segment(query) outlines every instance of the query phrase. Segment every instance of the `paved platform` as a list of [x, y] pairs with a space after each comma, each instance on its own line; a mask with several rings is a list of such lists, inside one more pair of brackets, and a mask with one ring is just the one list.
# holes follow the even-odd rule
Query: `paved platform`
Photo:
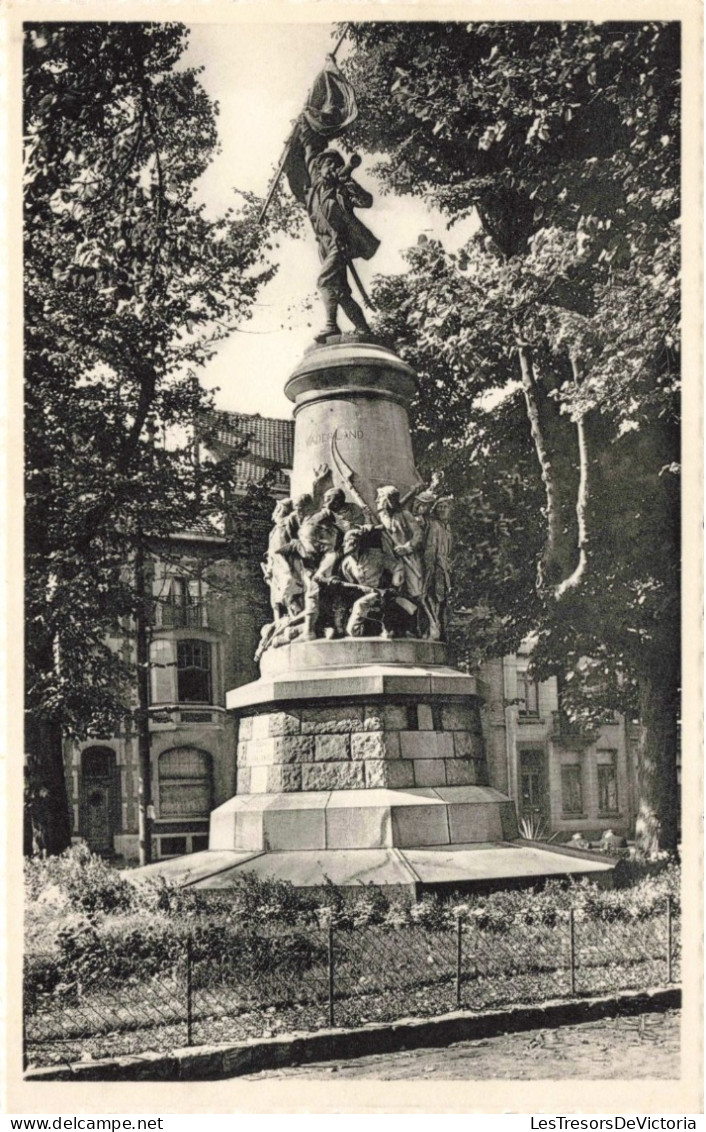
[[209, 850], [153, 864], [130, 872], [135, 880], [159, 876], [178, 884], [201, 890], [228, 889], [247, 871], [263, 879], [286, 880], [298, 887], [323, 887], [329, 883], [354, 888], [371, 884], [408, 888], [412, 892], [425, 888], [477, 888], [500, 887], [506, 883], [531, 884], [543, 879], [588, 876], [602, 884], [610, 884], [614, 861], [585, 854], [567, 853], [520, 840], [508, 842], [475, 842], [470, 844], [353, 850], [316, 850], [277, 852], [247, 852], [235, 850]]

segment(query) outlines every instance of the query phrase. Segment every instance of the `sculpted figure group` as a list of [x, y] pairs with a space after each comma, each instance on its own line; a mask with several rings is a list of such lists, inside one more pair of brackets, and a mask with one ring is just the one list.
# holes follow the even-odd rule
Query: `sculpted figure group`
[[274, 620], [264, 627], [256, 659], [268, 649], [294, 641], [330, 637], [410, 637], [445, 640], [450, 580], [451, 536], [448, 525], [449, 497], [443, 497], [419, 483], [404, 495], [392, 484], [378, 489], [373, 511], [350, 482], [351, 502], [341, 488], [325, 486], [332, 479], [326, 464], [316, 469], [312, 493], [280, 501], [275, 508], [263, 572], [269, 587]]

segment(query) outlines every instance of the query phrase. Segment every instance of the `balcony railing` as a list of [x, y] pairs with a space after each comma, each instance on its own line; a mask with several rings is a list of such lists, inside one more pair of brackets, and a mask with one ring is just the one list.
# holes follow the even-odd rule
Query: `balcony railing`
[[597, 740], [598, 728], [589, 724], [584, 724], [573, 721], [562, 711], [552, 711], [552, 739], [559, 743], [589, 745]]
[[200, 629], [208, 627], [207, 612], [206, 605], [200, 602], [186, 603], [168, 600], [159, 603], [157, 607], [157, 624], [163, 629]]

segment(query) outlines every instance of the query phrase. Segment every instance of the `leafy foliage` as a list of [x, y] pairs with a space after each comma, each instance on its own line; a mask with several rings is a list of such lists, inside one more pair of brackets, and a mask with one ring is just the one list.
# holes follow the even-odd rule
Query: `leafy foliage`
[[[409, 272], [378, 284], [379, 330], [395, 340], [422, 377], [416, 438], [422, 466], [441, 469], [456, 497], [458, 644], [470, 661], [515, 647], [531, 625], [539, 638], [532, 660], [537, 677], [560, 677], [564, 710], [583, 722], [616, 708], [641, 718], [639, 835], [649, 849], [676, 844], [676, 733], [679, 689], [678, 418], [679, 356], [679, 25], [666, 23], [573, 23], [345, 24], [356, 49], [347, 64], [363, 109], [352, 140], [381, 156], [378, 173], [388, 188], [430, 198], [453, 222], [476, 211], [481, 230], [454, 256], [423, 237], [409, 255]], [[523, 399], [525, 421], [516, 414]]]
[[[61, 736], [109, 735], [130, 709], [135, 680], [134, 661], [117, 646], [133, 619], [146, 611], [132, 564], [154, 538], [220, 518], [228, 470], [197, 461], [192, 426], [212, 403], [199, 384], [195, 370], [211, 356], [218, 341], [247, 317], [258, 290], [275, 270], [266, 260], [273, 242], [256, 223], [255, 202], [242, 193], [238, 209], [212, 220], [195, 198], [197, 183], [217, 146], [215, 109], [199, 83], [197, 72], [182, 65], [187, 33], [180, 24], [114, 23], [26, 24], [25, 53], [25, 226], [27, 705], [31, 781], [28, 806], [46, 849], [62, 848], [68, 827], [51, 835], [51, 816], [67, 811], [60, 787]], [[271, 217], [281, 227], [288, 223], [282, 208]]]
[[79, 844], [59, 856], [30, 858], [25, 863], [25, 890], [29, 907], [34, 907], [38, 901], [51, 909], [57, 901], [71, 911], [90, 915], [120, 913], [135, 910], [139, 905], [138, 891], [125, 874], [112, 869], [101, 857], [91, 853], [85, 845]]

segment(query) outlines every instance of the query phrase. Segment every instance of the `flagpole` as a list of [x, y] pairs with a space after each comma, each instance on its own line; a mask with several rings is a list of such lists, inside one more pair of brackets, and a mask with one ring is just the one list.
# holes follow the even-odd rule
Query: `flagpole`
[[[296, 135], [301, 119], [301, 115], [299, 115], [285, 143], [284, 150], [273, 179], [270, 185], [266, 199], [260, 212], [258, 218], [258, 224], [262, 223], [279, 184], [288, 158], [291, 147]], [[334, 61], [348, 31], [344, 31], [339, 38], [330, 56]]]
[[359, 276], [351, 258], [346, 256], [346, 265], [359, 291], [365, 305], [369, 310], [374, 311], [377, 309], [368, 295]]

